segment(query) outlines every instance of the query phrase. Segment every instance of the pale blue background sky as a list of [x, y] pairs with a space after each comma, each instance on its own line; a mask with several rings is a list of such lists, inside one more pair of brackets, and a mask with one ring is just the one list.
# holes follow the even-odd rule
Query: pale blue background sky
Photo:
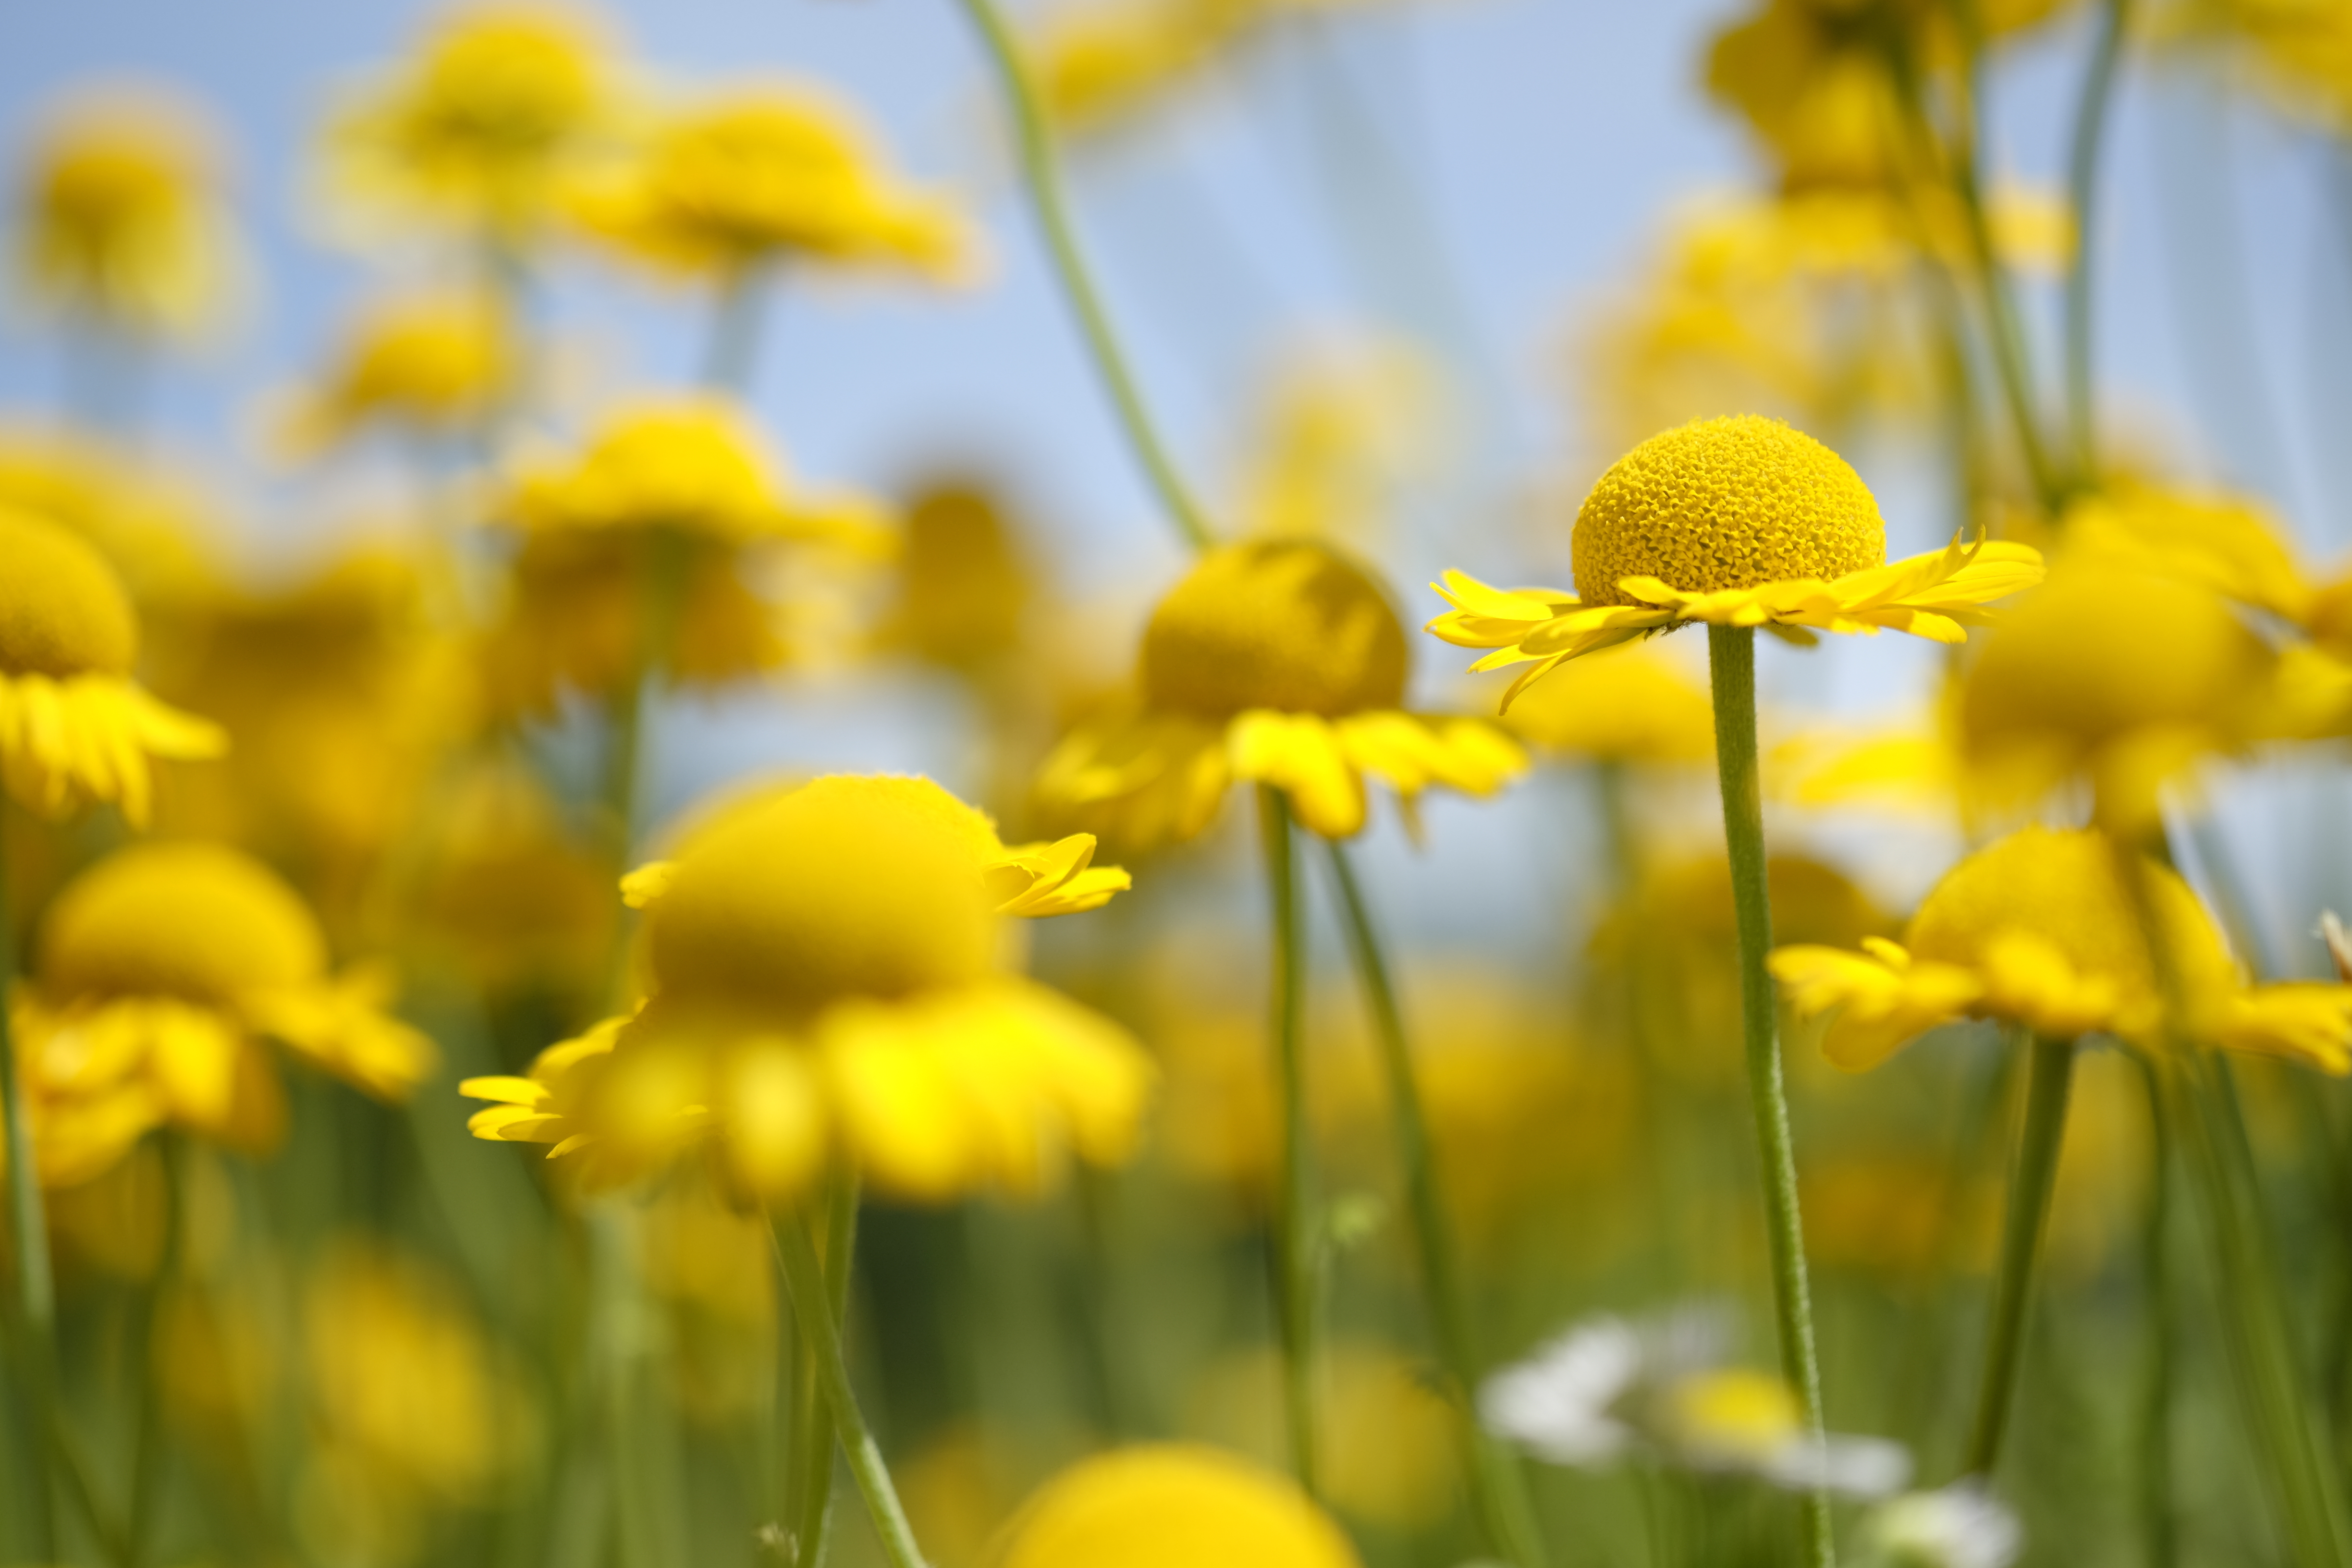
[[[1739, 137], [1697, 92], [1699, 50], [1725, 0], [1433, 0], [1333, 25], [1326, 51], [1292, 38], [1243, 60], [1213, 99], [1160, 132], [1080, 161], [1072, 182], [1083, 227], [1152, 398], [1201, 488], [1214, 494], [1228, 465], [1254, 372], [1284, 334], [1330, 322], [1446, 321], [1445, 293], [1460, 300], [1484, 477], [1450, 512], [1401, 536], [1388, 563], [1415, 617], [1430, 603], [1416, 586], [1445, 563], [1503, 579], [1565, 575], [1566, 521], [1523, 550], [1475, 508], [1587, 474], [1557, 364], [1575, 311], [1633, 269], [1672, 202], [1750, 175]], [[952, 0], [672, 0], [606, 7], [645, 65], [681, 82], [773, 72], [824, 78], [865, 104], [905, 165], [970, 190], [991, 222], [997, 269], [985, 290], [945, 297], [890, 287], [794, 291], [778, 309], [756, 399], [768, 426], [808, 475], [886, 488], [930, 458], [978, 453], [1018, 482], [1073, 588], [1114, 584], [1139, 602], [1179, 560], [1110, 421], [996, 157], [981, 58]], [[2119, 113], [2104, 247], [2101, 376], [2120, 415], [2193, 471], [2233, 479], [2274, 496], [2315, 554], [2352, 538], [2352, 233], [2345, 167], [2327, 145], [2247, 103], [2134, 69]], [[240, 333], [163, 377], [156, 422], [170, 442], [217, 473], [264, 540], [338, 526], [349, 500], [321, 484], [248, 479], [241, 445], [254, 397], [313, 359], [371, 279], [370, 258], [324, 247], [296, 221], [302, 153], [333, 81], [406, 48], [428, 6], [286, 0], [0, 0], [0, 132], [12, 137], [62, 88], [91, 77], [134, 75], [175, 82], [213, 108], [235, 142], [241, 216], [253, 241], [257, 305]], [[719, 770], [755, 763], [928, 767], [953, 779], [968, 754], [951, 710], [919, 682], [677, 716], [673, 801]], [[690, 305], [586, 263], [566, 269], [557, 308], [626, 380], [683, 383], [692, 374], [703, 324]], [[2012, 55], [1993, 84], [1995, 163], [2042, 178], [2055, 172], [2085, 34], [2077, 17]], [[1928, 651], [1889, 637], [1768, 665], [1767, 682], [1805, 701], [1885, 709], [1920, 689]], [[1331, 199], [1328, 79], [1334, 58], [1408, 174], [1420, 216], [1386, 208], [1360, 136], [1339, 130], [1368, 195], [1352, 208]], [[1469, 861], [1538, 900], [1515, 844], [1546, 805], [1437, 811], [1457, 873]], [[1895, 456], [1861, 452], [1900, 549], [1933, 543], [1945, 503]], [[40, 337], [15, 325], [0, 336], [0, 414], [38, 410], [55, 395], [55, 357]], [[1460, 877], [1391, 856], [1382, 868], [1426, 921], [1465, 930], [1486, 922]], [[1431, 644], [1420, 660], [1431, 690], [1445, 689], [1455, 655]], [[1433, 249], [1362, 242], [1402, 223]], [[1429, 253], [1451, 285], [1427, 286]]]

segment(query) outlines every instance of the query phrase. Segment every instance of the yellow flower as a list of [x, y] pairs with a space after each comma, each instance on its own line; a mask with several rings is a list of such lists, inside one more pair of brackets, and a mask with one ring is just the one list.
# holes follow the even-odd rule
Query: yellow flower
[[494, 302], [474, 291], [398, 296], [374, 304], [348, 331], [316, 386], [306, 390], [289, 411], [284, 433], [299, 451], [309, 453], [337, 446], [373, 427], [444, 436], [473, 430], [508, 396], [516, 367], [516, 348], [508, 324]]
[[[677, 681], [719, 682], [775, 667], [789, 657], [779, 606], [747, 580], [783, 543], [823, 546], [852, 557], [884, 554], [891, 543], [878, 504], [856, 496], [801, 498], [786, 486], [744, 417], [716, 400], [691, 399], [640, 405], [610, 418], [577, 457], [529, 465], [517, 476], [499, 519], [524, 537], [512, 568], [511, 596], [490, 651], [494, 679], [509, 705], [543, 709], [566, 687], [601, 695], [618, 689], [647, 658]], [[677, 595], [663, 643], [651, 647], [650, 586], [656, 575], [669, 578]]]
[[1245, 536], [1272, 539], [1360, 540], [1370, 531], [1400, 485], [1428, 466], [1440, 438], [1444, 412], [1436, 371], [1408, 345], [1399, 341], [1374, 340], [1324, 345], [1284, 362], [1272, 375], [1244, 464], [1235, 515]]
[[1223, 1568], [1357, 1568], [1359, 1560], [1346, 1535], [1291, 1481], [1213, 1447], [1173, 1444], [1129, 1447], [1083, 1460], [1056, 1476], [1025, 1503], [997, 1544], [998, 1568], [1192, 1568], [1213, 1563]]
[[2201, 4], [2176, 7], [2169, 20], [2183, 31], [2210, 33], [2242, 44], [2273, 98], [2288, 111], [2340, 134], [2352, 123], [2352, 17], [2327, 0], [2206, 0]]
[[1025, 47], [1029, 70], [1049, 115], [1066, 130], [1081, 134], [1110, 129], [1161, 100], [1213, 62], [1222, 50], [1245, 35], [1266, 5], [1262, 0], [1090, 0], [1085, 4], [1060, 4], [1046, 15]]
[[471, 1119], [477, 1137], [555, 1144], [551, 1158], [586, 1152], [592, 1183], [625, 1180], [715, 1134], [735, 1186], [770, 1200], [793, 1197], [835, 1151], [887, 1194], [934, 1202], [990, 1186], [1034, 1192], [1052, 1178], [1066, 1152], [1095, 1165], [1122, 1161], [1131, 1150], [1151, 1072], [1139, 1047], [1110, 1021], [999, 967], [998, 912], [1087, 906], [1082, 872], [1054, 881], [1078, 855], [1047, 856], [1049, 870], [987, 863], [994, 836], [984, 819], [921, 780], [834, 778], [728, 808], [688, 837], [678, 860], [629, 890], [644, 907], [649, 998], [640, 1011], [543, 1052], [529, 1078], [471, 1079], [464, 1092], [499, 1103]]
[[630, 156], [581, 183], [570, 203], [572, 215], [589, 234], [636, 259], [688, 275], [725, 277], [780, 261], [807, 259], [837, 264], [897, 265], [948, 278], [970, 270], [977, 241], [969, 226], [949, 201], [904, 183], [883, 164], [866, 129], [847, 107], [821, 90], [798, 84], [740, 89], [674, 118]]
[[536, 221], [554, 201], [559, 176], [615, 114], [614, 88], [597, 30], [583, 10], [526, 2], [467, 5], [443, 17], [416, 57], [352, 96], [341, 107], [327, 131], [325, 174], [331, 195], [362, 211], [372, 206], [394, 214], [422, 213], [487, 227], [511, 238]]
[[2048, 584], [2009, 616], [1964, 674], [1959, 701], [1959, 739], [1974, 785], [1990, 800], [2028, 803], [2072, 778], [2090, 782], [2101, 820], [2126, 833], [2154, 820], [2160, 789], [2205, 754], [2237, 750], [2270, 728], [2274, 656], [2221, 597], [2193, 582], [2156, 574], [2128, 563], [2070, 559], [2053, 574]]
[[1713, 706], [1708, 692], [1670, 660], [1646, 648], [1624, 647], [1576, 662], [1521, 697], [1511, 708], [1507, 724], [1513, 732], [1538, 748], [1580, 760], [1627, 764], [1696, 764], [1714, 760]]
[[105, 556], [137, 605], [210, 580], [211, 563], [198, 541], [219, 531], [221, 524], [200, 490], [100, 439], [71, 430], [0, 425], [0, 510], [29, 513], [58, 524], [93, 544]]
[[[2114, 841], [2097, 831], [2028, 828], [1972, 855], [1945, 876], [1915, 913], [1902, 944], [1866, 937], [1862, 953], [1824, 946], [1783, 946], [1769, 963], [1801, 1016], [1832, 1014], [1822, 1047], [1831, 1061], [1851, 1071], [1867, 1070], [1924, 1031], [1962, 1016], [2002, 1019], [2055, 1039], [2105, 1033], [2149, 1049], [2166, 1043], [2165, 1003]], [[2193, 1043], [2283, 1057], [2340, 1076], [2352, 1070], [2352, 986], [2298, 984], [2248, 986], [2200, 902], [2176, 872], [2147, 861], [2140, 868], [2180, 989], [2182, 1012], [2170, 1026]]]
[[370, 1245], [346, 1241], [332, 1245], [309, 1276], [301, 1300], [301, 1347], [312, 1418], [303, 1457], [300, 1520], [320, 1554], [350, 1561], [400, 1562], [420, 1546], [430, 1512], [480, 1506], [525, 1455], [531, 1435], [521, 1380], [485, 1340], [481, 1327], [454, 1283], [420, 1261]]
[[226, 750], [226, 739], [215, 726], [167, 707], [131, 679], [140, 632], [131, 604], [110, 568], [90, 546], [45, 519], [0, 507], [0, 558], [8, 563], [0, 579], [0, 779], [17, 800], [52, 816], [89, 800], [114, 801], [132, 824], [143, 824], [150, 804], [150, 757], [214, 758]]
[[45, 306], [117, 331], [138, 334], [182, 331], [205, 324], [226, 304], [233, 247], [219, 205], [209, 130], [187, 107], [163, 98], [114, 91], [89, 95], [69, 103], [38, 130], [16, 190], [15, 268], [28, 295]]
[[908, 506], [904, 545], [898, 557], [895, 600], [876, 637], [880, 646], [905, 649], [926, 663], [966, 673], [977, 672], [1014, 653], [1023, 642], [1024, 618], [1037, 595], [1031, 564], [1025, 558], [1019, 531], [997, 499], [977, 482], [950, 480], [926, 489]]
[[1422, 790], [1441, 784], [1483, 798], [1525, 769], [1525, 755], [1515, 742], [1483, 721], [1402, 712], [1408, 656], [1403, 630], [1381, 589], [1363, 569], [1334, 548], [1312, 542], [1265, 542], [1223, 547], [1207, 553], [1155, 609], [1142, 640], [1139, 705], [1073, 731], [1045, 763], [1037, 790], [1045, 806], [1099, 822], [1118, 845], [1192, 837], [1205, 826], [1232, 782], [1261, 782], [1283, 789], [1304, 826], [1330, 838], [1353, 837], [1366, 822], [1365, 774], [1385, 778], [1410, 811]]
[[1503, 592], [1453, 571], [1436, 591], [1455, 607], [1426, 628], [1454, 646], [1499, 649], [1471, 667], [1479, 671], [1533, 661], [1504, 695], [1504, 708], [1532, 681], [1576, 656], [1691, 622], [1765, 627], [1803, 643], [1814, 640], [1809, 628], [1865, 635], [1890, 628], [1951, 644], [1966, 640], [1965, 626], [1990, 620], [1982, 605], [2039, 582], [2042, 558], [2026, 546], [1983, 541], [1884, 565], [1884, 528], [1870, 491], [1834, 452], [1782, 423], [1750, 416], [1696, 421], [1646, 440], [1602, 475], [1579, 511], [1571, 543], [1582, 597], [1543, 588]]
[[42, 924], [36, 965], [15, 1006], [42, 1123], [36, 1142], [45, 1184], [67, 1185], [112, 1165], [149, 1128], [173, 1123], [248, 1150], [273, 1144], [283, 1119], [282, 1093], [262, 1047], [266, 1040], [386, 1101], [405, 1099], [436, 1066], [432, 1042], [383, 1012], [391, 986], [383, 972], [363, 967], [331, 976], [324, 939], [310, 911], [275, 873], [238, 851], [201, 842], [136, 845], [102, 859], [60, 892]]

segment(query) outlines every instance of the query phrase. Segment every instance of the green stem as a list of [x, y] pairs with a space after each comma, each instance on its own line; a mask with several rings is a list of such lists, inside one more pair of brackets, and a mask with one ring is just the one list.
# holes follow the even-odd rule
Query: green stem
[[654, 1497], [654, 1479], [645, 1460], [646, 1413], [643, 1407], [647, 1306], [639, 1291], [627, 1213], [608, 1200], [589, 1216], [599, 1373], [604, 1384], [604, 1436], [614, 1496], [614, 1556], [618, 1568], [667, 1568], [659, 1541], [658, 1505]]
[[1294, 1467], [1302, 1488], [1318, 1496], [1314, 1388], [1316, 1341], [1316, 1251], [1303, 1050], [1305, 950], [1291, 815], [1286, 795], [1270, 784], [1258, 787], [1260, 829], [1269, 889], [1274, 941], [1272, 1015], [1281, 1135], [1278, 1210], [1274, 1228], [1276, 1260], [1274, 1283], [1278, 1332], [1283, 1352], [1285, 1397]]
[[2173, 1483], [2171, 1455], [2172, 1355], [2176, 1334], [2168, 1233], [2173, 1179], [2171, 1169], [2172, 1120], [2167, 1109], [2159, 1063], [2143, 1058], [2151, 1130], [2150, 1186], [2144, 1239], [2144, 1283], [2149, 1302], [2140, 1417], [2139, 1500], [2146, 1559], [2150, 1568], [2173, 1568], [2178, 1560], [2178, 1542], [2171, 1498]]
[[1491, 1545], [1521, 1568], [1542, 1568], [1548, 1561], [1522, 1472], [1476, 1418], [1475, 1399], [1483, 1367], [1474, 1338], [1459, 1259], [1402, 1016], [1377, 933], [1346, 847], [1334, 840], [1328, 845], [1333, 878], [1340, 894], [1349, 945], [1372, 1020], [1391, 1102], [1394, 1135], [1413, 1215], [1419, 1262], [1439, 1350], [1455, 1388], [1472, 1495]]
[[[793, 1520], [791, 1560], [796, 1568], [814, 1568], [824, 1560], [830, 1535], [835, 1448], [832, 1433], [821, 1420], [819, 1373], [808, 1334], [796, 1332], [793, 1348], [794, 1372], [791, 1449]], [[855, 1254], [858, 1186], [854, 1173], [837, 1171], [829, 1181], [824, 1255], [827, 1288], [826, 1303], [836, 1329], [846, 1321], [848, 1288]]]
[[700, 378], [705, 388], [739, 396], [747, 395], [763, 342], [772, 266], [764, 258], [736, 262], [722, 272], [715, 287], [709, 334], [704, 348]]
[[[1746, 1059], [1751, 1104], [1758, 1131], [1782, 1373], [1798, 1396], [1804, 1423], [1817, 1443], [1822, 1439], [1822, 1395], [1790, 1130], [1777, 1033], [1776, 1000], [1767, 965], [1772, 938], [1759, 763], [1753, 627], [1708, 626], [1711, 678], [1724, 820], [1737, 921]], [[1829, 1568], [1835, 1559], [1827, 1492], [1816, 1488], [1801, 1500], [1803, 1560], [1811, 1568]]]
[[1962, 1475], [1990, 1480], [1996, 1464], [2017, 1378], [2034, 1272], [2048, 1216], [2063, 1138], [2074, 1060], [2073, 1041], [2033, 1037], [2024, 1112], [2010, 1188], [1995, 1299], [1990, 1323], [1976, 1413], [1962, 1468]]
[[[859, 1407], [844, 1360], [839, 1330], [831, 1307], [841, 1286], [829, 1277], [814, 1247], [804, 1221], [770, 1215], [775, 1252], [793, 1309], [793, 1320], [807, 1344], [836, 1434], [890, 1568], [924, 1568], [923, 1561], [886, 1465]], [[849, 1259], [845, 1252], [841, 1258], [840, 1279], [846, 1281]]]
[[2093, 315], [2098, 176], [2108, 112], [2132, 0], [2103, 0], [2098, 26], [2076, 110], [2070, 155], [2069, 186], [2076, 244], [2065, 284], [2065, 382], [2073, 460], [2078, 485], [2095, 484], [2097, 471], [2093, 365]]
[[1193, 549], [1203, 552], [1214, 543], [1214, 533], [1176, 468], [1150, 416], [1076, 242], [1063, 195], [1051, 129], [1028, 77], [1015, 38], [992, 0], [961, 0], [992, 61], [1013, 125], [1016, 150], [1037, 222], [1064, 291], [1076, 317], [1096, 367], [1112, 400], [1125, 435], [1171, 519]]
[[162, 1480], [164, 1448], [163, 1399], [155, 1373], [153, 1333], [158, 1306], [177, 1281], [184, 1239], [182, 1203], [181, 1152], [178, 1135], [168, 1130], [160, 1135], [158, 1152], [163, 1183], [164, 1232], [155, 1279], [142, 1295], [134, 1319], [132, 1353], [137, 1362], [140, 1406], [128, 1521], [123, 1532], [127, 1559], [134, 1567], [143, 1560]]
[[53, 1562], [57, 1552], [54, 1492], [57, 1374], [54, 1292], [45, 1214], [26, 1091], [29, 1074], [17, 1051], [12, 1013], [16, 953], [4, 839], [0, 839], [0, 1096], [5, 1096], [5, 1148], [14, 1256], [18, 1361], [32, 1464], [27, 1496], [27, 1553], [35, 1562]]

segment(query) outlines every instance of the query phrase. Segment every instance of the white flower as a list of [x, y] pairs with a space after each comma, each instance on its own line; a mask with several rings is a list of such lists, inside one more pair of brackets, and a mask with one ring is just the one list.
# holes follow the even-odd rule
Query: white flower
[[1694, 1471], [1749, 1474], [1790, 1489], [1825, 1488], [1867, 1498], [1897, 1490], [1909, 1477], [1909, 1458], [1900, 1445], [1867, 1437], [1813, 1437], [1803, 1432], [1797, 1401], [1786, 1384], [1775, 1376], [1727, 1365], [1730, 1320], [1720, 1306], [1688, 1306], [1638, 1324], [1607, 1314], [1584, 1321], [1540, 1348], [1532, 1357], [1489, 1378], [1480, 1394], [1481, 1417], [1491, 1429], [1555, 1463], [1601, 1468], [1634, 1450]]
[[2022, 1531], [2011, 1511], [1971, 1483], [1964, 1482], [1939, 1490], [1908, 1494], [1893, 1500], [1874, 1511], [1863, 1524], [1862, 1540], [1869, 1568], [2009, 1568], [2022, 1550]]

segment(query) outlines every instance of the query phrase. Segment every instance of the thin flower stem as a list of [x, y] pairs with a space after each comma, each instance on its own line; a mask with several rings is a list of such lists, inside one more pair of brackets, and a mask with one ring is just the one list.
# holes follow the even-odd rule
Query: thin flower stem
[[127, 1561], [135, 1567], [143, 1559], [161, 1489], [166, 1442], [163, 1394], [156, 1374], [153, 1333], [158, 1306], [178, 1280], [185, 1237], [183, 1201], [182, 1152], [179, 1135], [167, 1130], [158, 1137], [158, 1151], [163, 1184], [163, 1238], [154, 1280], [142, 1293], [133, 1320], [131, 1353], [136, 1360], [140, 1406], [128, 1519], [123, 1532]]
[[[832, 1304], [838, 1289], [816, 1254], [804, 1220], [770, 1215], [774, 1249], [793, 1309], [793, 1321], [807, 1344], [837, 1436], [890, 1568], [924, 1568], [924, 1563], [887, 1467], [863, 1415], [849, 1378]], [[845, 1252], [841, 1258], [841, 1278], [845, 1281], [850, 1259]]]
[[1079, 249], [1064, 198], [1051, 129], [1029, 79], [1015, 39], [992, 0], [961, 0], [992, 61], [1013, 127], [1016, 150], [1035, 217], [1058, 277], [1129, 442], [1170, 518], [1194, 551], [1205, 551], [1214, 543], [1214, 531], [1183, 480], [1156, 427]]
[[1291, 815], [1286, 796], [1272, 785], [1258, 787], [1259, 821], [1270, 897], [1273, 933], [1272, 1020], [1282, 1134], [1278, 1207], [1275, 1226], [1275, 1302], [1283, 1356], [1286, 1405], [1294, 1468], [1302, 1488], [1318, 1497], [1315, 1399], [1317, 1237], [1314, 1226], [1303, 1048], [1304, 970], [1306, 957]]
[[1333, 879], [1339, 889], [1351, 952], [1378, 1040], [1391, 1098], [1396, 1143], [1413, 1216], [1420, 1267], [1438, 1346], [1460, 1404], [1470, 1489], [1491, 1545], [1520, 1568], [1543, 1568], [1549, 1560], [1519, 1467], [1477, 1420], [1475, 1397], [1483, 1370], [1472, 1330], [1459, 1258], [1401, 1011], [1375, 928], [1346, 847], [1335, 840], [1328, 845]]
[[2032, 1037], [2024, 1112], [2010, 1187], [1995, 1299], [1991, 1313], [1976, 1411], [1962, 1467], [1962, 1475], [1990, 1481], [1998, 1458], [2015, 1387], [2032, 1291], [2032, 1279], [2046, 1226], [2064, 1132], [2074, 1059], [2073, 1041]]
[[2115, 83], [2133, 0], [2102, 0], [2097, 26], [2076, 110], [2069, 163], [2070, 204], [2076, 237], [2064, 293], [2065, 386], [2073, 461], [2078, 486], [2095, 482], [2097, 469], [2093, 354], [2093, 311], [2100, 163]]
[[706, 389], [737, 396], [748, 395], [764, 340], [774, 268], [761, 258], [740, 262], [722, 272], [713, 292], [709, 336], [704, 347], [700, 378]]
[[663, 1553], [653, 1477], [644, 1458], [646, 1309], [640, 1293], [628, 1214], [609, 1201], [588, 1216], [598, 1369], [604, 1384], [603, 1432], [613, 1494], [614, 1552], [618, 1568], [671, 1568]]
[[[824, 1559], [830, 1537], [835, 1449], [832, 1432], [822, 1419], [818, 1369], [809, 1336], [796, 1331], [792, 1350], [794, 1359], [793, 1407], [791, 1432], [793, 1519], [791, 1562], [798, 1568], [816, 1568]], [[829, 1180], [824, 1249], [828, 1306], [835, 1327], [845, 1321], [850, 1276], [855, 1254], [859, 1185], [854, 1173], [840, 1170]]]
[[[1746, 1058], [1750, 1097], [1759, 1138], [1782, 1373], [1799, 1398], [1803, 1421], [1817, 1443], [1823, 1436], [1821, 1387], [1790, 1130], [1777, 1033], [1776, 1001], [1766, 963], [1771, 944], [1771, 923], [1762, 820], [1757, 729], [1754, 629], [1710, 625], [1708, 628], [1711, 679], [1726, 837], [1737, 921]], [[1827, 1568], [1835, 1562], [1828, 1493], [1818, 1488], [1803, 1495], [1801, 1508], [1803, 1561], [1811, 1568]]]
[[26, 1499], [28, 1513], [26, 1547], [33, 1561], [49, 1563], [58, 1555], [54, 1503], [56, 1362], [54, 1291], [46, 1223], [26, 1089], [28, 1076], [16, 1050], [12, 1017], [16, 948], [9, 901], [5, 843], [0, 843], [0, 1096], [5, 1096], [5, 1149], [14, 1257], [17, 1363], [32, 1467]]
[[2171, 1498], [2173, 1483], [2171, 1452], [2172, 1360], [2176, 1333], [2169, 1236], [2173, 1184], [2172, 1161], [2173, 1126], [2161, 1078], [2164, 1068], [2156, 1059], [2141, 1059], [2147, 1087], [2151, 1134], [2150, 1185], [2143, 1243], [2143, 1277], [2149, 1305], [2139, 1419], [2138, 1490], [2145, 1558], [2149, 1568], [2173, 1568], [2179, 1555]]

